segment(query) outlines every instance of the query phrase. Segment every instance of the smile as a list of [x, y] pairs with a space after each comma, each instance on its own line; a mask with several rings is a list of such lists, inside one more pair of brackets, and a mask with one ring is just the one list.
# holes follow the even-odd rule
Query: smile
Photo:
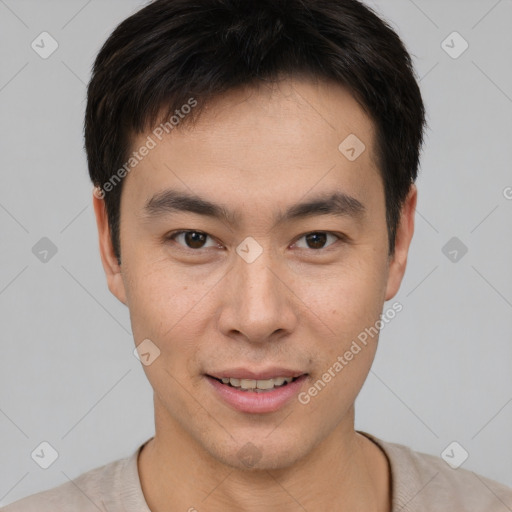
[[245, 379], [225, 376], [215, 377], [207, 374], [205, 377], [217, 399], [223, 403], [240, 412], [249, 413], [268, 413], [275, 412], [289, 404], [296, 403], [296, 398], [309, 378], [309, 374], [303, 374], [295, 376], [277, 377], [262, 379]]
[[229, 378], [215, 379], [231, 387], [245, 391], [262, 392], [266, 392], [278, 388], [283, 387], [297, 379], [297, 377], [278, 377], [264, 380]]

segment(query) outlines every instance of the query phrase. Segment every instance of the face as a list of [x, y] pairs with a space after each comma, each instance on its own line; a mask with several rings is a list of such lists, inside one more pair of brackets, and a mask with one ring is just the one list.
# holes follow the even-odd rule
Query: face
[[[163, 425], [171, 427], [205, 456], [233, 467], [245, 468], [247, 456], [257, 468], [285, 468], [304, 457], [335, 432], [349, 428], [350, 412], [372, 364], [377, 344], [377, 335], [349, 358], [344, 357], [360, 334], [379, 320], [384, 301], [394, 297], [402, 278], [413, 228], [414, 186], [405, 205], [394, 257], [389, 259], [383, 183], [375, 162], [373, 124], [350, 94], [335, 84], [285, 80], [272, 88], [240, 89], [214, 101], [194, 126], [177, 128], [160, 140], [149, 131], [133, 140], [134, 149], [143, 146], [149, 134], [157, 143], [125, 179], [120, 212], [121, 266], [115, 263], [102, 201], [95, 198], [101, 250], [110, 290], [129, 307], [135, 344], [145, 342], [154, 361], [143, 367], [155, 393], [156, 416]], [[261, 392], [239, 390], [219, 381], [230, 377], [252, 381], [263, 387], [280, 383], [267, 381], [271, 377], [300, 377], [284, 386]], [[338, 147], [352, 133], [366, 146], [355, 160], [359, 146]]]

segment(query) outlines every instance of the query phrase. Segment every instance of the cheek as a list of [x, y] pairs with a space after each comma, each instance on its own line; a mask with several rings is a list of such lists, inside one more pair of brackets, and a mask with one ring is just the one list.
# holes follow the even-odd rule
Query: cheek
[[375, 323], [382, 310], [386, 286], [386, 266], [378, 258], [366, 258], [362, 256], [348, 259], [343, 263], [315, 275], [299, 277], [295, 276], [295, 286], [301, 286], [298, 294], [310, 311], [318, 316], [329, 329], [330, 334], [339, 340], [345, 340], [351, 336], [356, 336], [364, 328]]
[[191, 376], [198, 374], [200, 355], [200, 341], [208, 328], [205, 324], [210, 316], [206, 313], [207, 301], [201, 300], [209, 283], [191, 283], [178, 272], [166, 270], [163, 265], [155, 265], [150, 272], [135, 272], [131, 275], [129, 288], [130, 302], [130, 314], [133, 336], [137, 345], [148, 338], [158, 349], [158, 357], [149, 365], [143, 365], [143, 369], [153, 389], [163, 403], [171, 404], [174, 411], [186, 408], [188, 393], [193, 393], [193, 388], [196, 383], [190, 381]]
[[380, 273], [363, 272], [365, 266], [361, 265], [357, 272], [355, 266], [346, 272], [340, 272], [325, 282], [309, 283], [306, 302], [311, 304], [311, 322], [317, 314], [328, 329], [322, 329], [328, 336], [321, 336], [318, 332], [314, 332], [316, 345], [315, 356], [317, 362], [311, 385], [306, 391], [304, 399], [310, 401], [308, 410], [312, 415], [315, 411], [329, 411], [330, 419], [326, 420], [324, 412], [318, 415], [324, 418], [323, 423], [318, 428], [332, 427], [345, 415], [359, 393], [368, 375], [376, 353], [379, 331], [374, 329], [382, 311], [384, 280]]
[[139, 343], [144, 339], [148, 338], [152, 340], [161, 348], [162, 352], [171, 356], [184, 357], [188, 356], [193, 347], [194, 339], [198, 340], [198, 333], [205, 327], [201, 324], [207, 316], [204, 310], [207, 303], [203, 296], [214, 284], [213, 279], [204, 279], [202, 275], [188, 278], [184, 272], [176, 267], [171, 268], [168, 261], [147, 261], [140, 259], [136, 265], [128, 266], [127, 293], [129, 298], [131, 323], [135, 341]]

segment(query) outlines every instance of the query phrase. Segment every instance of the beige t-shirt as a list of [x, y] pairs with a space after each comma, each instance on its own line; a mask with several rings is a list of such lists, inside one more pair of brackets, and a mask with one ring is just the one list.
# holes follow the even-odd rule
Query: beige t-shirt
[[[442, 458], [416, 452], [403, 445], [385, 442], [367, 433], [358, 432], [375, 442], [386, 454], [390, 462], [392, 485], [392, 512], [512, 512], [512, 489], [462, 468], [452, 469]], [[81, 475], [72, 482], [67, 482], [55, 488], [35, 494], [2, 508], [2, 512], [62, 512], [66, 511], [81, 512], [151, 512], [144, 498], [138, 473], [137, 461], [138, 455], [145, 442], [131, 456], [94, 469]], [[201, 511], [200, 504], [196, 504], [196, 510]]]

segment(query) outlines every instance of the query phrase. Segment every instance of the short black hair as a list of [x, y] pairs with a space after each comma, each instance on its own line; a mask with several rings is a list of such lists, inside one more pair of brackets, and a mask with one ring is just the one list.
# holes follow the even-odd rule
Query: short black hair
[[[100, 189], [105, 203], [115, 255], [120, 263], [119, 217], [123, 178], [137, 162], [126, 165], [131, 156], [133, 135], [143, 133], [174, 116], [180, 123], [166, 122], [166, 131], [196, 119], [204, 106], [212, 99], [239, 86], [278, 81], [284, 76], [305, 76], [314, 79], [334, 80], [349, 91], [373, 121], [375, 128], [375, 154], [384, 185], [389, 246], [389, 253], [393, 254], [401, 207], [417, 175], [425, 125], [425, 110], [410, 56], [397, 33], [370, 8], [355, 0], [156, 0], [121, 22], [103, 45], [96, 58], [88, 87], [84, 129], [89, 172], [93, 184]], [[179, 115], [186, 104], [195, 106], [188, 116]]]

